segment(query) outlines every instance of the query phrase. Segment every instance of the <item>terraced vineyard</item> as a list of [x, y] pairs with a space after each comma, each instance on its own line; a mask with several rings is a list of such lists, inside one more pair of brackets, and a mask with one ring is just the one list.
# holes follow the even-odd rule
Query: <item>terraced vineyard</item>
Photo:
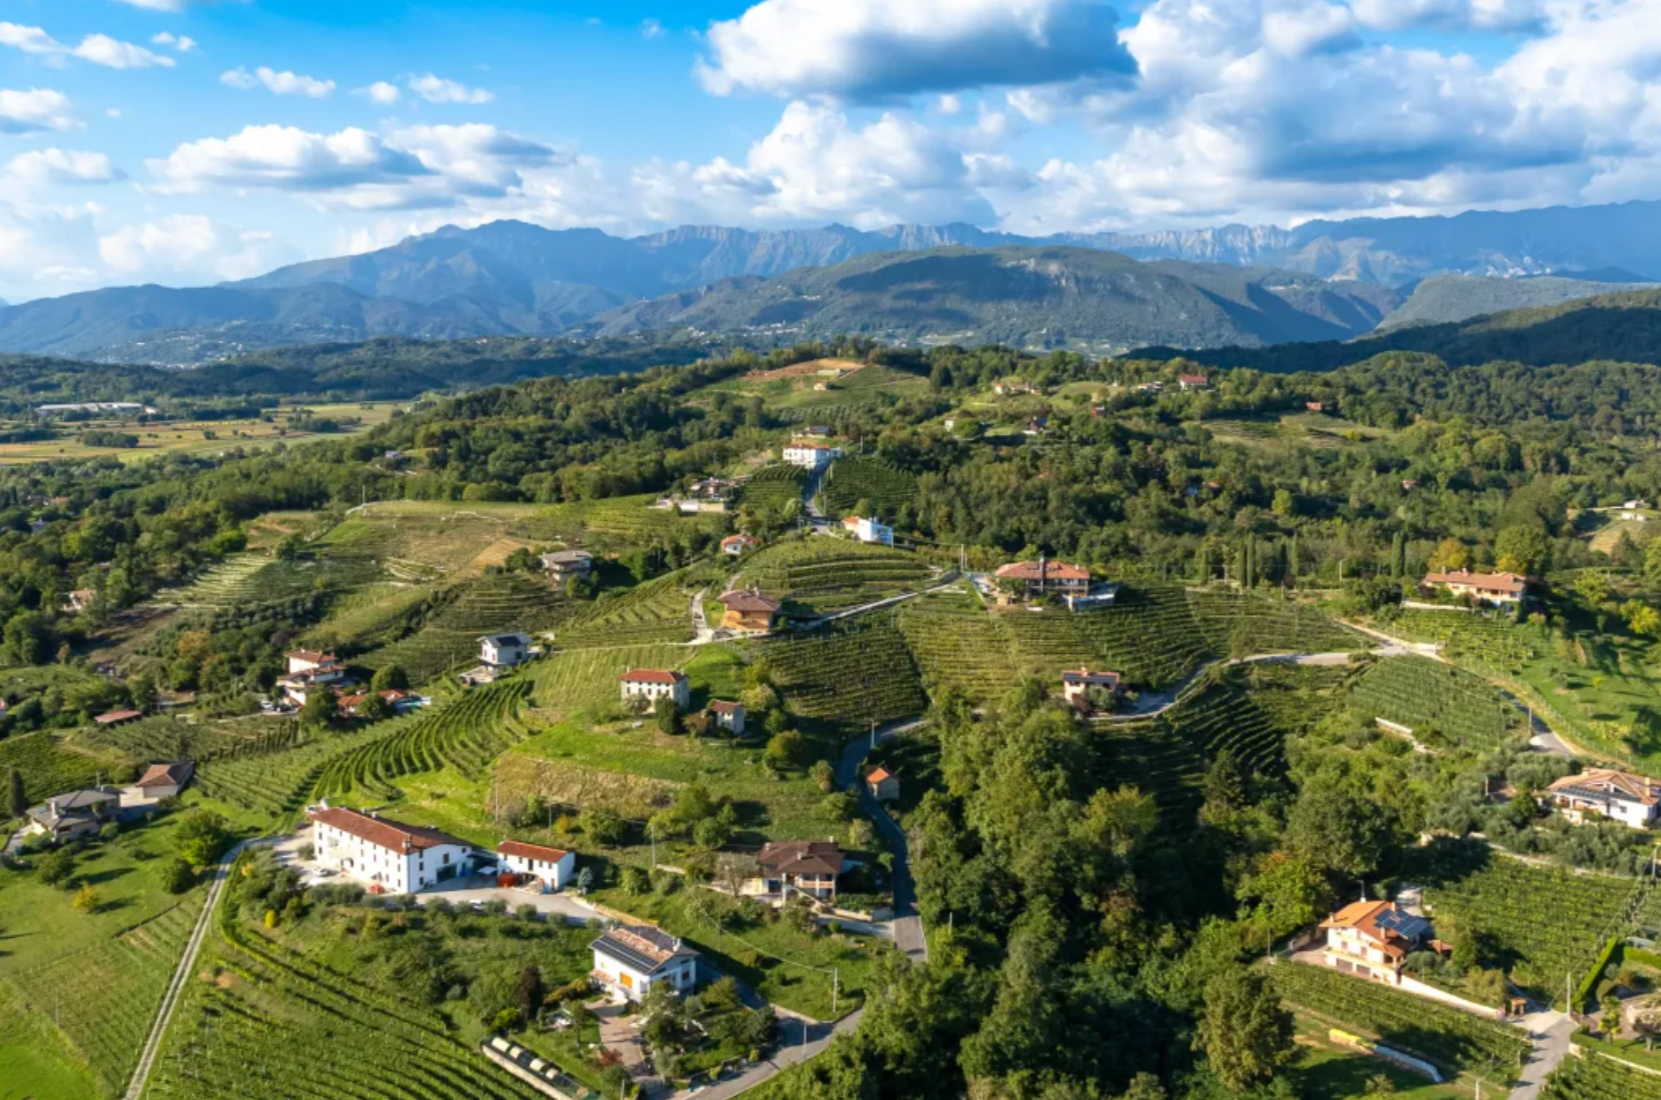
[[373, 585], [352, 594], [333, 606], [329, 618], [304, 635], [304, 643], [310, 647], [328, 649], [346, 648], [356, 650], [393, 641], [405, 630], [411, 613], [432, 594], [427, 584], [388, 582]]
[[470, 778], [476, 778], [492, 760], [529, 733], [513, 719], [519, 708], [531, 698], [532, 680], [522, 677], [469, 690], [451, 703], [417, 715], [380, 724], [379, 735], [346, 752], [334, 755], [323, 765], [312, 788], [313, 797], [341, 797], [358, 790], [389, 801], [400, 795], [393, 783], [402, 776], [450, 767]]
[[1456, 1072], [1496, 1070], [1512, 1078], [1533, 1047], [1522, 1031], [1496, 1020], [1490, 1020], [1410, 994], [1313, 965], [1284, 962], [1269, 968], [1272, 984], [1285, 1002], [1392, 1047], [1414, 1053]]
[[833, 517], [852, 514], [860, 501], [867, 502], [879, 518], [890, 522], [896, 514], [915, 499], [917, 492], [916, 478], [880, 459], [861, 456], [850, 456], [835, 461], [827, 471], [821, 492], [824, 512]]
[[1510, 977], [1515, 984], [1548, 996], [1562, 997], [1566, 975], [1573, 974], [1578, 982], [1592, 966], [1607, 938], [1618, 932], [1636, 883], [1597, 875], [1581, 875], [1495, 858], [1489, 864], [1467, 872], [1453, 871], [1426, 885], [1425, 902], [1433, 917], [1450, 913], [1465, 927], [1479, 928], [1496, 952], [1516, 959]]
[[1206, 763], [1193, 746], [1172, 732], [1168, 724], [1156, 721], [1104, 723], [1091, 734], [1104, 760], [1106, 786], [1130, 785], [1152, 795], [1159, 809], [1161, 828], [1183, 832], [1192, 828], [1203, 800], [1202, 785]]
[[201, 891], [136, 928], [25, 971], [6, 973], [2, 981], [21, 1011], [51, 1019], [63, 1037], [84, 1060], [105, 1095], [118, 1095], [135, 1067], [152, 1020], [203, 902]]
[[757, 509], [777, 513], [793, 502], [800, 501], [807, 479], [806, 471], [796, 466], [779, 463], [760, 468], [745, 484], [741, 496], [741, 502]]
[[854, 732], [874, 721], [881, 723], [921, 715], [928, 707], [920, 676], [892, 615], [879, 613], [838, 624], [832, 629], [796, 637], [772, 639], [757, 644], [757, 653], [771, 665], [787, 706], [796, 714], [829, 724], [842, 732]]
[[1007, 690], [1017, 677], [1008, 636], [977, 597], [967, 592], [947, 592], [927, 595], [900, 605], [895, 620], [926, 679], [931, 683], [956, 688], [976, 700], [992, 700]]
[[392, 1000], [349, 976], [326, 969], [297, 953], [222, 921], [220, 940], [205, 957], [204, 967], [218, 979], [191, 982], [170, 1030], [146, 1095], [152, 1100], [445, 1100], [463, 1096], [480, 1100], [539, 1100], [541, 1095], [454, 1040], [442, 1019], [403, 1000]]
[[692, 640], [691, 594], [684, 589], [684, 571], [647, 581], [624, 592], [603, 596], [557, 633], [557, 643], [563, 649], [663, 643], [683, 643]]
[[379, 568], [370, 560], [352, 557], [289, 560], [272, 558], [258, 551], [233, 555], [211, 567], [187, 586], [163, 594], [162, 600], [187, 607], [220, 610], [241, 610], [322, 592], [341, 592], [372, 585], [382, 578]]
[[1207, 660], [1227, 654], [1196, 621], [1188, 593], [1178, 586], [1132, 586], [1120, 591], [1114, 607], [1077, 614], [1075, 630], [1096, 649], [1096, 663], [1123, 673], [1131, 683], [1147, 687], [1165, 687], [1178, 682]]
[[1095, 642], [1080, 629], [1079, 617], [1067, 611], [1048, 608], [1041, 611], [1013, 610], [995, 612], [1000, 628], [1010, 638], [1015, 662], [1019, 668], [1049, 680], [1058, 680], [1062, 669], [1099, 665], [1102, 656]]
[[0, 771], [14, 766], [22, 775], [27, 796], [32, 802], [92, 783], [100, 769], [100, 763], [95, 759], [63, 748], [50, 731], [40, 731], [35, 733], [13, 736], [0, 741]]
[[741, 581], [759, 585], [763, 591], [807, 613], [823, 613], [855, 606], [928, 586], [936, 572], [925, 562], [907, 552], [835, 538], [816, 537], [781, 542], [757, 552], [744, 568]]
[[1239, 656], [1256, 654], [1346, 652], [1367, 649], [1371, 644], [1364, 636], [1345, 627], [1313, 607], [1289, 601], [1230, 592], [1190, 591], [1187, 596], [1195, 619], [1213, 649], [1224, 655]]
[[169, 716], [153, 716], [123, 725], [111, 727], [94, 726], [76, 735], [77, 741], [101, 750], [119, 754], [136, 763], [170, 760], [192, 760], [199, 763], [241, 755], [273, 753], [293, 747], [299, 741], [295, 723], [273, 721], [212, 723], [187, 721]]
[[1382, 625], [1386, 631], [1411, 641], [1442, 643], [1447, 656], [1456, 660], [1464, 660], [1510, 675], [1517, 673], [1523, 664], [1535, 657], [1534, 648], [1516, 625], [1503, 619], [1459, 610], [1438, 611], [1419, 609], [1406, 609]]
[[397, 641], [353, 658], [353, 662], [375, 670], [393, 664], [406, 670], [412, 684], [417, 685], [435, 680], [447, 672], [465, 670], [477, 661], [478, 646], [477, 635], [471, 631], [449, 630], [428, 627]]
[[1661, 1076], [1625, 1066], [1592, 1053], [1580, 1057], [1567, 1057], [1548, 1080], [1541, 1094], [1542, 1100], [1661, 1100]]
[[598, 711], [617, 708], [621, 697], [617, 677], [633, 668], [680, 669], [698, 649], [676, 645], [645, 645], [614, 648], [558, 651], [534, 665], [530, 673], [534, 684], [534, 701], [540, 709], [559, 716], [581, 709]]
[[1244, 690], [1244, 678], [1240, 673], [1220, 674], [1214, 672], [1207, 675], [1208, 682], [1159, 718], [1176, 735], [1191, 745], [1202, 758], [1209, 761], [1226, 749], [1242, 766], [1264, 775], [1277, 775], [1285, 771], [1284, 742], [1285, 732]]
[[280, 817], [294, 813], [304, 806], [318, 777], [334, 758], [351, 752], [387, 734], [389, 723], [382, 723], [360, 732], [340, 734], [332, 733], [301, 741], [289, 748], [266, 754], [250, 753], [206, 762], [199, 766], [193, 785], [209, 796], [254, 811]]
[[570, 604], [546, 580], [521, 573], [496, 573], [483, 576], [460, 585], [450, 602], [428, 618], [427, 628], [477, 635], [505, 631], [521, 631], [534, 634], [551, 628]]
[[1485, 682], [1468, 673], [1425, 657], [1383, 658], [1359, 680], [1351, 693], [1352, 705], [1366, 717], [1379, 717], [1408, 727], [1417, 741], [1433, 746], [1440, 744], [1476, 750], [1498, 747], [1525, 722], [1522, 715], [1503, 701]]

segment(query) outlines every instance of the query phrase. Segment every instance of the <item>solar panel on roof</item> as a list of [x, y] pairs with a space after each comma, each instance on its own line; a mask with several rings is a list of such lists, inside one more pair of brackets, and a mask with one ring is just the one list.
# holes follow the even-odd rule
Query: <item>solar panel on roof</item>
[[1400, 910], [1388, 910], [1377, 917], [1377, 923], [1380, 927], [1394, 931], [1410, 940], [1419, 940], [1428, 934], [1431, 929], [1430, 923], [1421, 918]]
[[629, 945], [609, 936], [605, 936], [595, 942], [595, 948], [641, 973], [651, 974], [665, 964], [653, 959]]

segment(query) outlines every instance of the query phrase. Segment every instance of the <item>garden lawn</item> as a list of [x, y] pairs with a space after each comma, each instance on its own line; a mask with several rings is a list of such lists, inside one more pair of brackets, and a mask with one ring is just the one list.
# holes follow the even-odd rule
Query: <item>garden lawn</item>
[[[684, 939], [702, 952], [715, 969], [756, 991], [771, 1003], [818, 1020], [837, 1019], [859, 1007], [872, 974], [877, 950], [892, 950], [886, 942], [841, 934], [803, 934], [781, 919], [774, 923], [743, 923], [733, 910], [732, 899], [712, 891], [690, 886], [667, 896], [656, 894], [633, 896], [619, 889], [600, 890], [591, 896], [600, 903], [649, 921]], [[719, 927], [699, 910], [704, 906], [728, 913]], [[833, 969], [839, 977], [840, 991], [833, 1007]]]
[[[1297, 1032], [1299, 1055], [1293, 1066], [1303, 1100], [1363, 1100], [1370, 1095], [1369, 1082], [1381, 1073], [1393, 1084], [1396, 1100], [1467, 1100], [1474, 1095], [1474, 1083], [1462, 1079], [1437, 1085], [1420, 1076], [1396, 1067], [1380, 1059], [1340, 1046], [1329, 1038], [1327, 1027], [1299, 1016]], [[1500, 1095], [1491, 1084], [1489, 1094]]]

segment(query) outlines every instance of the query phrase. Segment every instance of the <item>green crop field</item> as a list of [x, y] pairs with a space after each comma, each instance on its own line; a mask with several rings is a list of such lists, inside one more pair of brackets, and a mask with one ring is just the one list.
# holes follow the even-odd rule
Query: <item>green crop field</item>
[[1568, 1057], [1549, 1079], [1541, 1094], [1542, 1100], [1661, 1100], [1661, 1075], [1619, 1064], [1590, 1052], [1582, 1057]]
[[827, 471], [821, 491], [824, 511], [833, 518], [852, 514], [860, 502], [865, 502], [878, 517], [890, 522], [897, 512], [916, 498], [917, 484], [913, 476], [879, 459], [859, 456], [849, 456], [835, 461]]
[[62, 792], [91, 784], [101, 769], [107, 771], [107, 765], [95, 758], [64, 748], [55, 735], [46, 731], [0, 739], [0, 771], [12, 766], [21, 773], [28, 798], [34, 802]]
[[398, 797], [395, 781], [406, 775], [450, 767], [465, 776], [475, 777], [494, 759], [529, 732], [513, 719], [521, 706], [529, 700], [533, 683], [527, 678], [513, 678], [495, 684], [474, 688], [448, 703], [412, 716], [380, 723], [373, 738], [347, 752], [335, 755], [322, 767], [312, 788], [315, 796], [342, 799], [357, 791], [385, 801]]
[[786, 611], [808, 614], [836, 611], [927, 587], [937, 572], [928, 563], [907, 552], [838, 538], [812, 537], [778, 542], [753, 554], [734, 583], [759, 586], [764, 593], [786, 602]]
[[928, 708], [919, 672], [892, 615], [876, 613], [812, 634], [757, 642], [754, 652], [772, 668], [787, 707], [796, 715], [825, 724], [841, 734], [857, 732], [871, 724], [919, 716]]
[[303, 954], [236, 925], [234, 916], [220, 920], [220, 935], [204, 957], [200, 980], [190, 982], [159, 1058], [147, 1094], [151, 1100], [291, 1100], [302, 1097], [312, 1100], [449, 1100], [462, 1096], [484, 1100], [537, 1100], [541, 1095], [461, 1043], [444, 1018], [401, 995], [393, 997], [360, 977], [334, 971]]
[[249, 752], [200, 764], [192, 786], [208, 797], [223, 802], [230, 807], [270, 817], [276, 824], [297, 812], [309, 799], [317, 780], [331, 762], [385, 737], [411, 719], [397, 719], [354, 732], [326, 732], [297, 739], [291, 746], [266, 753]]
[[687, 570], [642, 583], [620, 592], [604, 594], [590, 606], [580, 612], [556, 634], [560, 649], [664, 643], [683, 643], [692, 640], [691, 591], [686, 590]]
[[1396, 1049], [1416, 1054], [1452, 1071], [1484, 1073], [1495, 1086], [1514, 1075], [1533, 1047], [1522, 1031], [1507, 1024], [1314, 965], [1283, 962], [1268, 969], [1275, 988], [1285, 1002]]
[[978, 700], [996, 699], [1015, 682], [1016, 672], [1008, 637], [999, 620], [992, 617], [978, 597], [966, 591], [930, 594], [900, 605], [895, 619], [926, 680], [933, 684], [953, 687]]
[[1525, 724], [1524, 716], [1502, 700], [1484, 681], [1450, 666], [1420, 657], [1381, 658], [1353, 687], [1350, 704], [1366, 718], [1378, 717], [1408, 727], [1416, 740], [1434, 747], [1440, 743], [1478, 751], [1497, 747]]
[[741, 502], [756, 509], [777, 513], [794, 502], [800, 501], [807, 480], [806, 471], [799, 467], [777, 463], [762, 468], [749, 477], [742, 490]]

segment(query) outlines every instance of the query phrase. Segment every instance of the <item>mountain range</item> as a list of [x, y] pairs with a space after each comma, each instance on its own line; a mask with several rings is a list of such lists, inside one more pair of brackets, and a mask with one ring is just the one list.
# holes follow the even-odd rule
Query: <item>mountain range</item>
[[[1240, 226], [1140, 234], [1068, 234], [1037, 240], [960, 225], [768, 230], [691, 226], [631, 239], [592, 229], [549, 230], [510, 220], [468, 229], [447, 227], [374, 252], [296, 264], [244, 281], [203, 288], [110, 288], [0, 308], [0, 350], [182, 365], [214, 361], [262, 347], [395, 336], [420, 338], [630, 332], [654, 326], [729, 324], [819, 333], [842, 318], [858, 322], [875, 302], [881, 313], [858, 331], [880, 330], [908, 340], [960, 338], [967, 332], [1096, 346], [1256, 344], [1356, 335], [1387, 319], [1400, 294], [1410, 294], [1407, 311], [1387, 324], [1455, 321], [1496, 308], [1539, 304], [1661, 275], [1661, 202], [1452, 216], [1314, 222], [1292, 228]], [[1082, 293], [1053, 280], [1012, 315], [1011, 296], [1041, 289], [1031, 265], [1020, 288], [1007, 258], [1037, 249], [1078, 274]], [[857, 266], [865, 258], [919, 251], [935, 268]], [[1473, 277], [1421, 297], [1420, 283], [1440, 274]], [[800, 303], [808, 293], [851, 295], [805, 314]], [[877, 270], [911, 283], [877, 294]], [[982, 251], [974, 276], [968, 259], [950, 248]], [[1080, 257], [1086, 250], [1113, 257], [1093, 267]], [[1099, 289], [1108, 295], [1098, 310], [1088, 297]], [[1146, 260], [1145, 273], [1123, 265]]]

